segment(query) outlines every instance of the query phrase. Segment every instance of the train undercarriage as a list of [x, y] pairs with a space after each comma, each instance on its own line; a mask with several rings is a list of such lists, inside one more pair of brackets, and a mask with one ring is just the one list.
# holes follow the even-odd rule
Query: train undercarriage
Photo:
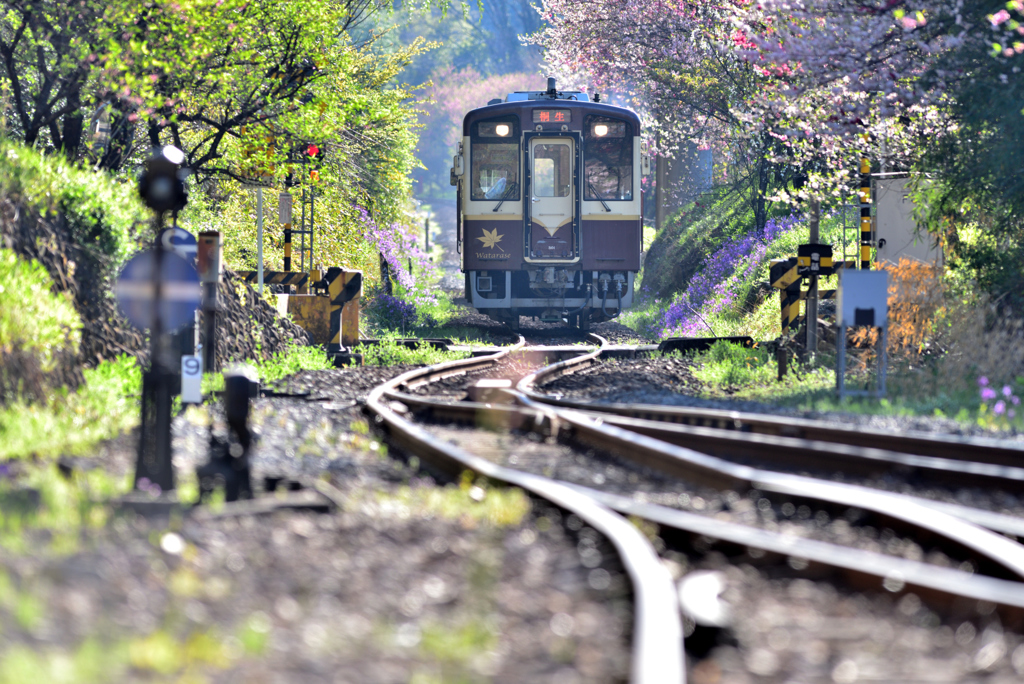
[[545, 322], [567, 322], [574, 327], [585, 330], [593, 323], [610, 320], [632, 304], [634, 273], [626, 271], [593, 271], [554, 266], [546, 266], [516, 271], [502, 270], [466, 272], [466, 294], [470, 305], [492, 318], [517, 329], [520, 316], [534, 317]]

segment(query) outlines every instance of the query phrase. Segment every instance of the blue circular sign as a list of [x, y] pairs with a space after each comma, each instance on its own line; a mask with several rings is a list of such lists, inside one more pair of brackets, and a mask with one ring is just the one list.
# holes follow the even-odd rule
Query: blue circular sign
[[165, 250], [174, 252], [174, 253], [192, 263], [196, 260], [198, 248], [196, 237], [192, 235], [189, 231], [179, 227], [173, 227], [162, 230], [158, 236], [157, 241], [157, 245], [162, 244]]
[[174, 332], [194, 319], [194, 314], [200, 303], [201, 293], [198, 274], [194, 266], [185, 259], [172, 252], [164, 251], [159, 260], [159, 275], [157, 271], [157, 250], [150, 250], [134, 256], [123, 268], [115, 289], [119, 306], [132, 325], [139, 329], [152, 329], [157, 311], [157, 299], [159, 295], [159, 313], [163, 332]]

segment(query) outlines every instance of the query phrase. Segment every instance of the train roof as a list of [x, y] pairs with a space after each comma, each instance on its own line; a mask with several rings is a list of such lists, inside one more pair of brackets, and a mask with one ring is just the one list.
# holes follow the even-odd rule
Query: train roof
[[[540, 108], [553, 108], [577, 110], [568, 126], [569, 130], [581, 130], [583, 117], [587, 115], [602, 114], [634, 123], [639, 133], [640, 127], [640, 120], [638, 115], [630, 109], [606, 103], [592, 101], [586, 92], [574, 91], [559, 91], [555, 88], [554, 79], [548, 79], [548, 91], [519, 91], [508, 94], [504, 100], [498, 99], [491, 100], [487, 106], [471, 110], [465, 115], [463, 123], [463, 135], [469, 135], [470, 127], [475, 122], [514, 113], [518, 114]], [[524, 128], [530, 127], [524, 123]]]

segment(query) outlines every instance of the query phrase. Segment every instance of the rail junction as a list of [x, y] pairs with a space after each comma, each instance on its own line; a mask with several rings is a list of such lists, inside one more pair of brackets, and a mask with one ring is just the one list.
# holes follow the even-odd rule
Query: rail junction
[[[513, 347], [410, 371], [374, 389], [365, 406], [391, 442], [433, 468], [454, 473], [467, 470], [523, 489], [579, 516], [612, 542], [628, 572], [636, 597], [631, 681], [680, 681], [683, 676], [682, 634], [692, 634], [707, 606], [687, 605], [685, 580], [677, 590], [650, 542], [620, 516], [656, 524], [673, 543], [700, 549], [726, 549], [730, 558], [764, 567], [774, 564], [809, 578], [834, 577], [841, 583], [883, 594], [919, 596], [938, 616], [963, 618], [974, 604], [996, 611], [1006, 628], [1024, 625], [1024, 548], [1015, 540], [1024, 530], [1021, 518], [948, 500], [881, 489], [871, 478], [879, 472], [895, 472], [919, 488], [977, 486], [1016, 494], [1024, 481], [1020, 448], [993, 441], [845, 428], [817, 421], [713, 409], [606, 403], [565, 399], [546, 390], [544, 385], [617, 356], [633, 357], [655, 350], [617, 345], [591, 333], [588, 346], [527, 346], [523, 337]], [[915, 554], [895, 553], [859, 539], [858, 529], [873, 525], [927, 545]], [[738, 515], [712, 514], [679, 504], [692, 498], [683, 491], [717, 491]], [[784, 517], [809, 510], [847, 531], [839, 537], [798, 529]], [[632, 488], [600, 473], [623, 470]], [[718, 628], [714, 618], [703, 618], [706, 627]]]

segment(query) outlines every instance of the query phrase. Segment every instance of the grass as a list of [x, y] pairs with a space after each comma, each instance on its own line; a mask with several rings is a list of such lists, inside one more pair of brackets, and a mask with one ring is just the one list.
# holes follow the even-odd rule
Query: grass
[[514, 487], [492, 487], [483, 478], [474, 482], [472, 474], [466, 471], [458, 485], [448, 485], [444, 487], [418, 487], [403, 485], [391, 492], [374, 492], [367, 502], [384, 513], [396, 514], [401, 517], [436, 518], [459, 521], [464, 527], [475, 527], [482, 524], [498, 528], [519, 526], [531, 508], [529, 499], [523, 491]]
[[85, 528], [101, 528], [109, 521], [110, 511], [104, 501], [128, 491], [131, 485], [130, 477], [116, 478], [99, 469], [85, 472], [76, 472], [70, 480], [60, 474], [54, 465], [30, 467], [20, 478], [17, 486], [9, 480], [0, 481], [0, 546], [6, 553], [23, 553], [33, 550], [25, 533], [32, 530], [46, 530], [50, 552], [61, 554], [72, 553], [78, 549], [81, 530]]
[[399, 343], [397, 336], [379, 338], [378, 344], [361, 346], [359, 350], [363, 355], [365, 365], [387, 366], [403, 364], [418, 365], [431, 365], [447, 361], [469, 358], [470, 352], [439, 350], [428, 344], [421, 343], [417, 349], [411, 349]]
[[[904, 358], [893, 361], [887, 379], [887, 397], [850, 397], [840, 401], [836, 395], [835, 359], [833, 351], [820, 353], [815, 365], [790, 361], [788, 374], [781, 382], [777, 380], [777, 362], [762, 348], [748, 349], [720, 341], [707, 352], [694, 355], [694, 374], [704, 385], [701, 394], [702, 398], [758, 401], [803, 411], [834, 412], [911, 417], [928, 416], [951, 419], [987, 430], [1024, 432], [1024, 415], [1009, 416], [1006, 406], [1012, 406], [1010, 399], [1024, 394], [1024, 376], [993, 386], [994, 397], [985, 399], [980, 396], [979, 388], [948, 381], [938, 365], [925, 363], [910, 364]], [[852, 389], [874, 389], [874, 374], [866, 369], [874, 362], [869, 359], [857, 366], [856, 355], [865, 353], [852, 350], [847, 355], [854, 369], [847, 375], [847, 388]], [[999, 400], [1006, 405], [1001, 409], [995, 408]]]
[[148, 217], [133, 182], [119, 183], [106, 174], [84, 169], [58, 155], [48, 155], [10, 141], [0, 140], [0, 193], [44, 215], [60, 214], [66, 219], [76, 241], [86, 249], [113, 257], [114, 268], [124, 261], [135, 248], [134, 240], [136, 224]]
[[325, 370], [334, 368], [332, 361], [320, 346], [304, 346], [292, 344], [286, 350], [276, 353], [268, 360], [255, 364], [259, 376], [262, 382], [269, 383], [303, 370]]
[[34, 260], [21, 259], [13, 251], [0, 248], [0, 359], [15, 349], [38, 357], [39, 369], [45, 373], [53, 370], [56, 354], [66, 350], [72, 354], [77, 353], [82, 324], [69, 293], [57, 294], [52, 293], [53, 282], [43, 266]]
[[52, 393], [43, 403], [17, 401], [0, 410], [0, 461], [16, 458], [87, 454], [100, 442], [132, 429], [138, 423], [141, 373], [133, 357], [124, 355], [84, 371], [85, 383], [74, 392], [63, 390]]

